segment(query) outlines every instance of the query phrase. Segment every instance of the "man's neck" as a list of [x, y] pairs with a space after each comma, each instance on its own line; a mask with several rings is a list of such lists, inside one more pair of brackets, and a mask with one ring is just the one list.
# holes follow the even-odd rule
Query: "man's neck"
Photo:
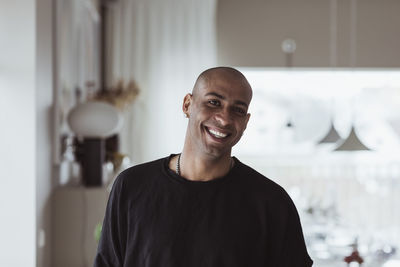
[[229, 171], [233, 165], [233, 160], [229, 154], [222, 156], [217, 158], [206, 155], [199, 155], [192, 152], [184, 149], [180, 157], [179, 164], [178, 163], [179, 156], [173, 157], [170, 161], [169, 166], [171, 170], [176, 171], [177, 165], [179, 165], [180, 173], [181, 176], [189, 180], [196, 181], [207, 181], [215, 179], [221, 177], [225, 176]]

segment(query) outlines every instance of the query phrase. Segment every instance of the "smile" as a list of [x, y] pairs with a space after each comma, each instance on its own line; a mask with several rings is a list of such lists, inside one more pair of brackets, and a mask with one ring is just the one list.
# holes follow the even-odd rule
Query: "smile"
[[209, 129], [211, 128], [206, 127], [208, 133], [214, 137], [220, 139], [227, 137], [230, 134], [220, 132], [214, 129]]

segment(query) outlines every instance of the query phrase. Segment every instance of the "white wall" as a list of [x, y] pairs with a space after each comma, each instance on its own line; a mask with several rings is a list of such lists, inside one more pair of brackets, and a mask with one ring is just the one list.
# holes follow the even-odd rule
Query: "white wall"
[[51, 129], [53, 96], [52, 73], [52, 44], [51, 27], [52, 1], [48, 0], [26, 1], [4, 1], [0, 3], [0, 123], [1, 127], [0, 138], [0, 146], [3, 152], [0, 156], [0, 186], [3, 190], [0, 195], [0, 212], [1, 216], [0, 225], [0, 266], [14, 267], [50, 266], [50, 234], [51, 230], [50, 217], [50, 205], [49, 200], [52, 189], [51, 145], [52, 137]]
[[36, 239], [35, 206], [35, 93], [35, 1], [23, 0], [19, 1], [0, 1], [0, 8], [0, 130], [0, 186], [1, 190], [0, 197], [0, 266], [15, 267], [28, 267], [35, 266], [35, 243]]

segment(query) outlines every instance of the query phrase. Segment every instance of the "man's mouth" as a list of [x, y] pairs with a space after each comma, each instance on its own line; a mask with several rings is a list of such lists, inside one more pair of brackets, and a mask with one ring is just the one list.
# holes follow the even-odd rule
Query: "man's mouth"
[[205, 127], [208, 133], [212, 136], [218, 139], [222, 139], [227, 137], [228, 136], [230, 135], [228, 133], [224, 133], [219, 131], [215, 129], [211, 129], [207, 127]]

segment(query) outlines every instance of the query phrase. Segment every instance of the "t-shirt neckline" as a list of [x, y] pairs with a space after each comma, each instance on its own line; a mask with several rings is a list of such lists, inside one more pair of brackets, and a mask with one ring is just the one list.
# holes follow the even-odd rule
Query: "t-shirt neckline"
[[232, 156], [234, 163], [233, 167], [231, 168], [227, 174], [221, 177], [206, 181], [195, 181], [189, 180], [179, 175], [174, 171], [169, 168], [169, 163], [172, 157], [173, 157], [179, 154], [171, 154], [171, 155], [163, 159], [163, 170], [167, 175], [170, 178], [181, 183], [186, 184], [190, 186], [196, 186], [201, 187], [206, 186], [210, 186], [227, 182], [229, 180], [235, 176], [233, 174], [236, 170], [240, 162], [236, 157]]

